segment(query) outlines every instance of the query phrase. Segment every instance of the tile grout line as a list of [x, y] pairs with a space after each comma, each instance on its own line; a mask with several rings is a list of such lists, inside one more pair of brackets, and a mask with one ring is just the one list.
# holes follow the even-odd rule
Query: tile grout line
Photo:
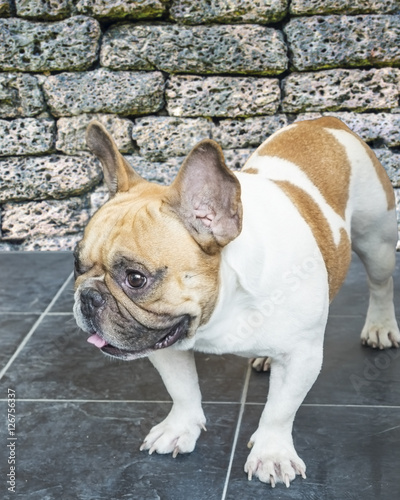
[[65, 289], [74, 273], [71, 273], [60, 288], [48, 305], [36, 321], [18, 347], [7, 363], [0, 372], [0, 381], [13, 363], [21, 351], [25, 346], [31, 337], [45, 317], [51, 308]]
[[[39, 311], [21, 312], [1, 311], [0, 312], [0, 318], [1, 316], [14, 315], [23, 316], [36, 315], [38, 316], [44, 313]], [[74, 312], [70, 311], [72, 312], [48, 312], [47, 315], [50, 316], [61, 315], [59, 316], [68, 315], [72, 316]]]
[[[120, 399], [116, 400], [98, 399], [71, 399], [67, 398], [63, 399], [47, 398], [37, 399], [39, 398], [16, 398], [17, 402], [53, 403], [78, 403], [76, 404], [86, 403], [129, 404], [172, 404], [172, 400], [138, 400]], [[370, 409], [389, 409], [396, 410], [400, 409], [400, 405], [378, 405], [356, 404], [327, 404], [305, 403], [300, 406], [303, 407], [330, 408], [348, 408], [355, 409], [359, 408]], [[230, 406], [242, 405], [242, 402], [228, 401], [203, 401], [202, 404], [207, 405], [219, 406], [220, 405], [232, 405]], [[265, 403], [247, 402], [249, 403], [244, 403], [244, 406], [265, 406]], [[0, 402], [7, 402], [7, 398], [0, 398]]]
[[230, 457], [227, 471], [223, 490], [221, 500], [225, 500], [227, 492], [235, 453], [240, 430], [247, 398], [250, 377], [252, 369], [250, 364], [248, 364], [244, 385], [240, 402], [240, 407], [238, 419], [233, 440], [231, 453]]

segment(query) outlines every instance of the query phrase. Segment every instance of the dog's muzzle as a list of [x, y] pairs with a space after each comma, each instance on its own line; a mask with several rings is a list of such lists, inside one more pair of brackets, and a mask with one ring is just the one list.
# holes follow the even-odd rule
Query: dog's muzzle
[[[104, 353], [112, 357], [125, 360], [131, 360], [147, 356], [156, 350], [168, 347], [174, 344], [186, 335], [190, 327], [191, 318], [188, 314], [173, 318], [168, 318], [168, 326], [164, 328], [151, 328], [139, 322], [134, 317], [124, 318], [124, 327], [120, 329], [117, 336], [115, 331], [111, 336], [103, 332], [100, 326], [95, 326], [101, 324], [98, 318], [100, 313], [103, 314], [108, 305], [106, 296], [96, 289], [92, 287], [87, 287], [82, 290], [79, 295], [79, 302], [77, 307], [79, 311], [84, 324], [91, 325], [83, 329], [91, 334], [87, 341], [96, 346]], [[119, 346], [117, 339], [114, 346], [112, 338], [120, 338], [122, 339]], [[116, 312], [107, 308], [107, 314], [116, 314]], [[122, 316], [119, 315], [117, 319], [120, 326]]]

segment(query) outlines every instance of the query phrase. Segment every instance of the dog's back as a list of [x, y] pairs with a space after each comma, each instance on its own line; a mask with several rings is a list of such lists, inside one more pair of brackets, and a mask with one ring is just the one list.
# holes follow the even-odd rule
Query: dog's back
[[[350, 260], [351, 248], [359, 255], [365, 266], [368, 274], [371, 298], [366, 324], [362, 333], [362, 341], [374, 347], [388, 347], [399, 344], [400, 337], [393, 309], [392, 276], [395, 264], [395, 246], [398, 239], [394, 192], [387, 174], [372, 150], [338, 118], [324, 117], [319, 119], [295, 123], [275, 133], [260, 146], [244, 166], [243, 171], [268, 177], [280, 187], [290, 199], [312, 230], [314, 237], [323, 256], [328, 273], [331, 301], [336, 294], [345, 278]], [[386, 326], [382, 325], [382, 314], [392, 319], [386, 319]]]

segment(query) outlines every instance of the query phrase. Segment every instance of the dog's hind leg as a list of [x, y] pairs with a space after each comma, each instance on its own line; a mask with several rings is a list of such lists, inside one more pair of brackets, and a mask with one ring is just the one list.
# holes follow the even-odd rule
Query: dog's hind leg
[[389, 210], [373, 216], [371, 221], [371, 214], [367, 215], [368, 220], [366, 222], [366, 214], [359, 214], [360, 218], [357, 222], [357, 215], [352, 231], [352, 240], [353, 250], [358, 254], [366, 269], [370, 294], [368, 310], [365, 323], [361, 335], [362, 344], [381, 349], [400, 346], [400, 332], [396, 321], [393, 297], [393, 274], [396, 262], [395, 249], [397, 238], [397, 224], [394, 210]]
[[271, 358], [269, 357], [260, 357], [258, 358], [252, 358], [250, 359], [250, 363], [253, 369], [258, 372], [269, 372], [270, 370], [271, 362]]

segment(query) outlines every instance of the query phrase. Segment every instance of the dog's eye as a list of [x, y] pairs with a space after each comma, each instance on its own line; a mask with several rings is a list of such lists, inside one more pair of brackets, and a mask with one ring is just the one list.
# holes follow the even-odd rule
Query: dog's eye
[[146, 284], [147, 280], [147, 279], [143, 274], [138, 271], [131, 271], [127, 273], [127, 276], [126, 280], [128, 285], [132, 288], [141, 288]]

